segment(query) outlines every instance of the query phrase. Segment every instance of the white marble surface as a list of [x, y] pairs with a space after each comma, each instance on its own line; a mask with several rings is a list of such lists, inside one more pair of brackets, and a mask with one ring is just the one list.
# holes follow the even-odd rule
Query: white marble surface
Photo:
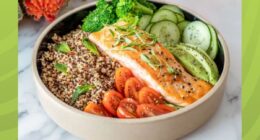
[[[226, 40], [229, 47], [231, 58], [231, 66], [229, 79], [224, 98], [219, 109], [210, 121], [196, 131], [181, 139], [186, 140], [240, 140], [241, 138], [241, 62], [241, 18], [240, 9], [241, 5], [240, 0], [219, 0], [215, 1], [211, 0], [176, 0], [175, 2], [194, 10], [211, 21], [220, 31]], [[73, 136], [55, 124], [46, 114], [42, 108], [38, 100], [34, 83], [32, 79], [31, 66], [31, 58], [33, 45], [36, 39], [43, 29], [47, 26], [47, 22], [35, 22], [30, 19], [24, 19], [19, 25], [19, 139], [24, 140], [77, 140], [79, 139]], [[66, 9], [62, 11], [63, 13], [70, 9], [89, 1], [72, 0], [71, 1]]]

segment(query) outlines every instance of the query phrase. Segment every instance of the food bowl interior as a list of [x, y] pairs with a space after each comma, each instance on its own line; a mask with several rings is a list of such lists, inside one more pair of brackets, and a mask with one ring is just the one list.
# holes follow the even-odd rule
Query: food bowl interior
[[[215, 61], [219, 70], [220, 78], [218, 82], [210, 92], [202, 98], [193, 104], [174, 112], [158, 116], [139, 119], [117, 119], [93, 115], [88, 113], [85, 113], [63, 102], [51, 93], [41, 80], [40, 75], [42, 68], [43, 68], [40, 62], [37, 58], [44, 52], [48, 50], [47, 45], [54, 42], [52, 38], [54, 34], [61, 36], [65, 35], [78, 28], [83, 23], [82, 21], [90, 11], [91, 11], [95, 8], [94, 3], [88, 3], [90, 4], [83, 5], [71, 11], [57, 19], [49, 26], [43, 32], [36, 43], [33, 55], [33, 70], [35, 79], [39, 89], [39, 98], [43, 107], [49, 116], [59, 125], [66, 130], [77, 136], [81, 137], [84, 139], [96, 139], [103, 140], [104, 138], [117, 137], [112, 139], [118, 140], [125, 139], [130, 140], [135, 139], [142, 140], [146, 138], [152, 140], [163, 139], [163, 140], [182, 137], [205, 123], [214, 113], [220, 103], [222, 97], [229, 66], [229, 57], [225, 42], [218, 32], [219, 49]], [[193, 12], [189, 10], [185, 11], [183, 7], [183, 9], [186, 19], [190, 21], [199, 20], [206, 22], [208, 22], [193, 15]], [[157, 7], [161, 6], [160, 2], [155, 3]], [[114, 130], [120, 134], [115, 136], [113, 132], [116, 132]], [[99, 135], [101, 131], [103, 135]]]
[[[89, 12], [90, 11], [91, 11], [96, 7], [94, 6], [88, 8], [75, 13], [76, 14], [73, 14], [64, 19], [52, 28], [44, 38], [42, 42], [41, 43], [40, 47], [37, 52], [38, 54], [46, 50], [47, 48], [47, 44], [50, 43], [54, 43], [51, 38], [54, 34], [55, 33], [61, 36], [66, 34], [75, 29], [78, 28], [79, 25], [82, 25], [82, 21]], [[219, 43], [219, 50], [218, 54], [215, 59], [215, 61], [218, 67], [220, 75], [221, 75], [223, 69], [224, 63], [224, 54], [222, 45], [218, 39]], [[199, 18], [184, 10], [183, 11], [187, 20], [192, 21], [197, 20], [201, 20]], [[39, 73], [41, 73], [42, 65], [41, 67], [40, 63], [37, 63], [37, 68]], [[156, 4], [158, 8], [161, 4]]]

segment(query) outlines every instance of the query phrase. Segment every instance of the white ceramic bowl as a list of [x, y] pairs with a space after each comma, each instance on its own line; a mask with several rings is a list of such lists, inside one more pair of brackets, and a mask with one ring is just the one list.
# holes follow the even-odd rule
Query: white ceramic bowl
[[[218, 107], [221, 101], [228, 73], [229, 65], [229, 56], [227, 47], [221, 35], [218, 33], [219, 41], [222, 47], [217, 59], [223, 69], [222, 70], [220, 78], [214, 87], [203, 97], [194, 103], [178, 111], [159, 116], [141, 119], [129, 119], [127, 120], [103, 117], [98, 116], [86, 113], [76, 109], [66, 104], [54, 96], [43, 83], [39, 75], [38, 69], [40, 69], [37, 64], [37, 56], [39, 51], [42, 47], [41, 43], [51, 34], [54, 32], [61, 32], [58, 26], [73, 26], [74, 19], [82, 15], [83, 11], [87, 10], [95, 5], [95, 3], [89, 3], [81, 6], [68, 12], [60, 17], [48, 26], [42, 33], [35, 44], [33, 54], [32, 64], [34, 79], [38, 89], [38, 93], [40, 101], [44, 109], [47, 113], [58, 125], [74, 135], [84, 139], [93, 140], [173, 140], [181, 137], [193, 131], [205, 123], [214, 113]], [[194, 15], [205, 22], [208, 22], [196, 14], [192, 11], [179, 6], [185, 11]], [[160, 3], [160, 0], [155, 0], [152, 2]], [[65, 25], [67, 22], [71, 23]], [[82, 14], [75, 14], [80, 13]]]

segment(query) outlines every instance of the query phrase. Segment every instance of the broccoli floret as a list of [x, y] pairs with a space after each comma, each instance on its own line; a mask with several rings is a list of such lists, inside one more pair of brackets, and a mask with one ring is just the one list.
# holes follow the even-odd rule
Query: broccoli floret
[[129, 14], [127, 15], [129, 16], [125, 16], [122, 18], [119, 19], [128, 23], [128, 24], [133, 26], [137, 26], [137, 25], [139, 21], [139, 17], [135, 15]]
[[112, 24], [116, 22], [118, 18], [117, 17], [115, 10], [115, 3], [117, 3], [117, 0], [113, 0], [113, 3], [111, 4], [108, 3], [104, 0], [99, 0], [97, 4], [97, 8], [93, 11], [89, 13], [89, 14], [83, 21], [82, 29], [87, 32], [94, 32], [98, 31], [104, 27], [104, 25], [108, 24]]
[[118, 2], [120, 1], [118, 0], [112, 0], [112, 4], [115, 8], [116, 7]]
[[153, 14], [154, 10], [156, 10], [156, 6], [146, 0], [114, 0], [110, 3], [108, 3], [104, 0], [99, 0], [97, 4], [97, 6], [95, 10], [89, 13], [89, 14], [83, 21], [82, 29], [87, 32], [94, 32], [98, 31], [104, 27], [104, 25], [111, 24], [115, 23], [118, 19], [119, 18], [124, 20], [130, 23], [135, 24], [137, 23], [139, 17], [144, 14]]
[[145, 0], [119, 0], [119, 1], [116, 8], [116, 13], [118, 17], [123, 18], [130, 15], [135, 15], [139, 16], [145, 14], [149, 14], [149, 15], [153, 14], [154, 7], [153, 7], [154, 5], [150, 3]]

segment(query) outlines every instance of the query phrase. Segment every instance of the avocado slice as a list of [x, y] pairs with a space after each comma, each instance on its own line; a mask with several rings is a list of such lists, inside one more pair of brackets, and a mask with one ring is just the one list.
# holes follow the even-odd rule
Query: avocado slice
[[208, 72], [209, 76], [209, 82], [211, 81], [213, 85], [218, 81], [219, 77], [219, 73], [218, 68], [216, 64], [212, 58], [203, 50], [200, 48], [193, 45], [186, 44], [186, 46], [193, 48], [199, 52], [204, 58], [205, 59], [207, 64], [208, 64], [211, 71], [211, 73]]
[[180, 61], [187, 71], [191, 73], [192, 75], [208, 82], [212, 84], [213, 85], [216, 83], [219, 77], [219, 74], [218, 69], [215, 63], [207, 54], [207, 53], [198, 47], [192, 45], [186, 44], [180, 44], [173, 48], [172, 47], [172, 52], [175, 57]]
[[209, 77], [206, 70], [205, 69], [201, 63], [195, 58], [194, 57], [194, 56], [190, 54], [181, 48], [178, 47], [174, 48], [174, 49], [173, 53], [176, 58], [185, 68], [188, 72], [194, 76], [206, 81], [209, 81]]

